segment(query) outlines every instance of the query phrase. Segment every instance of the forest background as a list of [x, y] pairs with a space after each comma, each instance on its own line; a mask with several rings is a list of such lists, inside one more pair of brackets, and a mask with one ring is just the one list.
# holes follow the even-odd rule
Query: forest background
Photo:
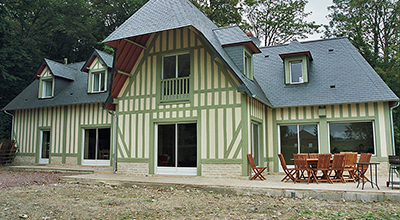
[[[69, 62], [77, 62], [86, 60], [92, 53], [94, 48], [113, 54], [112, 48], [100, 43], [144, 4], [147, 0], [2, 0], [0, 4], [0, 110], [32, 82], [37, 69], [45, 58], [60, 62], [67, 58]], [[239, 25], [245, 32], [250, 31], [263, 42], [261, 46], [266, 46], [287, 43], [295, 39], [306, 39], [309, 34], [322, 33], [323, 38], [338, 37], [346, 36], [393, 91], [400, 97], [400, 57], [400, 2], [396, 0], [334, 0], [329, 8], [329, 25], [323, 25], [305, 20], [310, 13], [305, 12], [306, 0], [190, 0], [219, 26]], [[0, 140], [10, 138], [11, 128], [11, 116], [0, 112]], [[400, 107], [393, 109], [396, 149], [398, 155], [400, 152]]]

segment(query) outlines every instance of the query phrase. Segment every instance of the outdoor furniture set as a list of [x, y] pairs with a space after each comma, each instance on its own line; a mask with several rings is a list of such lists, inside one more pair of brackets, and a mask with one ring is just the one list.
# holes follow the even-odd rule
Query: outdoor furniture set
[[[288, 168], [285, 160], [282, 154], [278, 154], [282, 167], [285, 173], [285, 177], [281, 181], [287, 182], [291, 179], [294, 183], [303, 181], [308, 183], [315, 182], [318, 184], [323, 181], [331, 184], [336, 181], [344, 183], [349, 181], [356, 182], [361, 180], [363, 184], [363, 188], [366, 181], [373, 183], [372, 178], [372, 170], [371, 173], [371, 179], [367, 178], [365, 175], [368, 169], [368, 165], [375, 165], [370, 163], [371, 153], [362, 153], [357, 163], [357, 153], [347, 152], [341, 152], [343, 153], [333, 155], [329, 153], [315, 154], [295, 154], [293, 159], [294, 163], [294, 168]], [[377, 186], [376, 181], [374, 184]]]

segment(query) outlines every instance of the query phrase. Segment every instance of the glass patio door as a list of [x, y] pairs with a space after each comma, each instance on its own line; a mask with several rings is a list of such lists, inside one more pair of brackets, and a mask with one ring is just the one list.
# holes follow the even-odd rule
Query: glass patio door
[[197, 123], [183, 123], [181, 124], [158, 124], [157, 129], [157, 148], [156, 161], [157, 165], [156, 172], [157, 174], [178, 175], [197, 175]]
[[45, 130], [41, 131], [41, 139], [39, 155], [39, 163], [42, 164], [48, 164], [49, 162], [50, 143], [50, 131], [43, 131]]
[[282, 155], [283, 155], [288, 166], [290, 165], [294, 165], [294, 163], [291, 159], [293, 158], [293, 154], [302, 153], [318, 153], [319, 151], [318, 124], [301, 124], [297, 125], [280, 125], [280, 151]]
[[94, 129], [84, 129], [84, 140], [83, 155], [82, 165], [101, 165], [110, 166], [110, 128], [96, 128]]

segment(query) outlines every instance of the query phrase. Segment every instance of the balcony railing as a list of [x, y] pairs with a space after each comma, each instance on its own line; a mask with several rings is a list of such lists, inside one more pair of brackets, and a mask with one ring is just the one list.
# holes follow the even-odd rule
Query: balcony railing
[[164, 101], [174, 101], [185, 100], [189, 99], [189, 77], [181, 77], [179, 78], [165, 79], [161, 81], [161, 100]]

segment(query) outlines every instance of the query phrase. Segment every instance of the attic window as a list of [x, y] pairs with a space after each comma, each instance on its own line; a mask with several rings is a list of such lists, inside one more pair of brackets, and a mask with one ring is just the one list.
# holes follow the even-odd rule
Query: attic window
[[96, 72], [92, 74], [93, 80], [92, 79], [93, 84], [92, 89], [93, 92], [100, 92], [105, 91], [105, 71], [100, 71], [102, 72]]
[[303, 83], [303, 65], [301, 60], [297, 61], [291, 61], [290, 64], [290, 76], [291, 82], [292, 84], [297, 83]]
[[300, 84], [308, 82], [308, 62], [309, 60], [307, 56], [303, 55], [295, 55], [297, 56], [292, 56], [284, 57], [285, 80], [285, 84]]
[[108, 73], [107, 69], [98, 58], [93, 63], [89, 69], [88, 80], [88, 93], [96, 93], [103, 92], [107, 91], [107, 81]]
[[43, 83], [42, 90], [42, 98], [45, 98], [52, 97], [52, 84], [53, 84], [51, 79], [49, 80], [43, 80], [42, 83]]

